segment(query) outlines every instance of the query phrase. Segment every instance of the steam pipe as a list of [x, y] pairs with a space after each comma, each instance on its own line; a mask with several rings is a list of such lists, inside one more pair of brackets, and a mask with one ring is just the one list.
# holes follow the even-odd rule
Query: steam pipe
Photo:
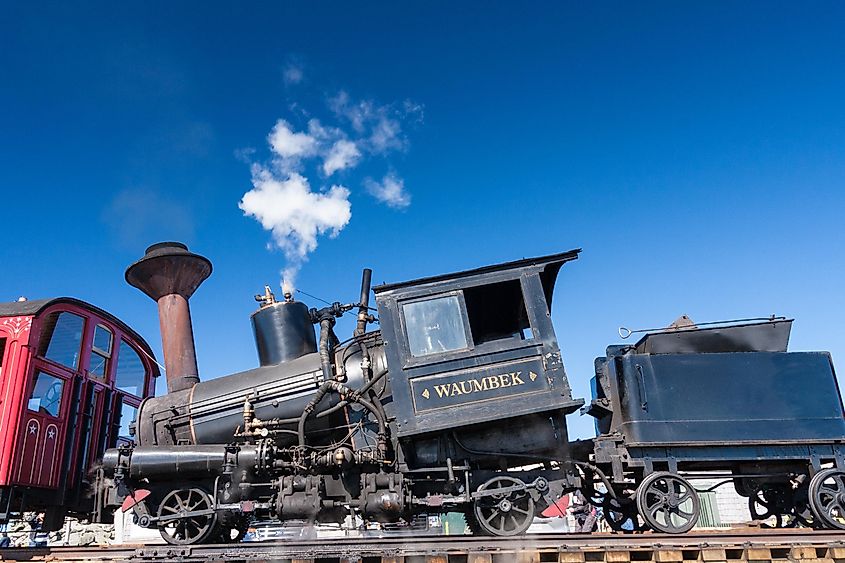
[[378, 434], [378, 447], [379, 451], [382, 455], [386, 453], [387, 445], [387, 429], [386, 420], [384, 414], [377, 409], [374, 404], [360, 397], [359, 393], [334, 380], [329, 380], [322, 384], [313, 398], [303, 410], [298, 422], [298, 436], [299, 446], [306, 446], [305, 433], [305, 424], [308, 417], [314, 410], [319, 403], [329, 392], [334, 392], [347, 396], [347, 401], [356, 403], [361, 405], [375, 416], [379, 427]]
[[334, 323], [334, 319], [329, 318], [325, 318], [320, 321], [320, 336], [319, 349], [320, 359], [324, 380], [334, 379], [331, 367], [330, 356], [330, 337]]
[[359, 336], [364, 334], [368, 320], [369, 297], [371, 286], [372, 269], [365, 268], [362, 274], [361, 293], [358, 306], [359, 310], [357, 318], [357, 324], [354, 335]]

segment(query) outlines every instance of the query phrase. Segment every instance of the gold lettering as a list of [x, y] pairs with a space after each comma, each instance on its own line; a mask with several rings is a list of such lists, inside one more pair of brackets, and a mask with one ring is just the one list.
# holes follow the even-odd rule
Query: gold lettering
[[513, 382], [513, 385], [520, 385], [524, 384], [524, 381], [520, 379], [519, 375], [520, 376], [521, 372], [518, 372], [510, 374]]
[[502, 388], [511, 386], [511, 382], [509, 378], [509, 374], [501, 374], [497, 376], [501, 386]]
[[489, 389], [494, 390], [492, 389], [497, 389], [500, 387], [500, 383], [498, 377], [496, 376], [489, 376], [484, 378], [485, 380], [489, 382]]
[[460, 381], [460, 387], [463, 394], [469, 394], [473, 392], [473, 387], [472, 389], [471, 381], [463, 380], [464, 381]]
[[488, 388], [486, 379], [482, 379], [480, 382], [476, 379], [472, 379], [473, 392], [485, 391], [489, 389]]
[[460, 395], [463, 394], [458, 384], [456, 383], [452, 383], [451, 386], [450, 391], [452, 396], [456, 395]]
[[442, 385], [435, 385], [434, 387], [440, 398], [446, 397], [450, 396], [449, 390], [449, 386], [445, 384], [440, 384]]

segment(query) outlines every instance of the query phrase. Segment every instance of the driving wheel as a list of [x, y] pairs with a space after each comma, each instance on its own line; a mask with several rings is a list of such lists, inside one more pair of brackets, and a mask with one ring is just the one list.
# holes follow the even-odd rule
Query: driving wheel
[[200, 543], [206, 540], [217, 530], [216, 525], [217, 519], [212, 500], [206, 492], [199, 488], [187, 488], [172, 491], [166, 495], [159, 506], [158, 515], [158, 523], [159, 531], [163, 539], [170, 544], [185, 545]]
[[684, 533], [692, 529], [699, 519], [700, 511], [700, 500], [691, 484], [679, 475], [667, 472], [657, 472], [646, 477], [637, 489], [637, 508], [646, 525], [656, 531], [672, 534]]
[[478, 488], [478, 492], [490, 492], [491, 494], [477, 498], [474, 503], [473, 513], [477, 528], [480, 532], [488, 535], [509, 536], [517, 535], [525, 532], [532, 523], [535, 513], [535, 503], [529, 492], [522, 481], [511, 477], [504, 476], [492, 478]]
[[827, 528], [845, 530], [845, 471], [833, 468], [820, 471], [811, 479], [809, 487], [809, 501], [810, 507], [818, 523]]

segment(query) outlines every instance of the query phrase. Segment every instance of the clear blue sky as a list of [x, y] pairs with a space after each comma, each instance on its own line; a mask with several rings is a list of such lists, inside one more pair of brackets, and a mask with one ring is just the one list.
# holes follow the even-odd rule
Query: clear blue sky
[[[828, 350], [845, 367], [845, 247], [845, 6], [841, 2], [443, 3], [278, 3], [166, 2], [80, 4], [3, 3], [0, 25], [0, 183], [5, 221], [0, 299], [72, 295], [112, 311], [141, 331], [158, 352], [160, 343], [154, 303], [123, 282], [123, 271], [152, 242], [176, 238], [213, 260], [215, 271], [192, 300], [201, 377], [210, 378], [257, 364], [248, 318], [263, 283], [277, 285], [286, 255], [268, 247], [273, 237], [237, 205], [252, 187], [250, 163], [269, 166], [268, 135], [280, 118], [300, 132], [312, 118], [356, 134], [331, 107], [340, 91], [400, 124], [399, 144], [390, 151], [362, 151], [358, 166], [321, 176], [318, 157], [303, 166], [315, 194], [337, 183], [347, 188], [352, 217], [336, 238], [323, 237], [298, 275], [298, 287], [330, 300], [354, 301], [362, 267], [373, 267], [375, 281], [396, 281], [583, 246], [583, 258], [563, 268], [553, 314], [574, 392], [587, 397], [593, 358], [618, 339], [617, 326], [662, 327], [684, 312], [699, 321], [776, 314], [796, 317], [791, 348]], [[366, 177], [378, 182], [389, 172], [401, 180], [410, 205], [390, 207], [370, 196]], [[590, 433], [589, 423], [572, 418], [575, 435]]]

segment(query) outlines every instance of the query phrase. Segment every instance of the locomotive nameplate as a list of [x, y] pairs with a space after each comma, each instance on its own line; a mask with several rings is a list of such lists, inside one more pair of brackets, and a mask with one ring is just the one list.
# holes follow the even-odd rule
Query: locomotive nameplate
[[410, 383], [415, 412], [419, 413], [456, 406], [531, 394], [549, 392], [550, 385], [544, 374], [541, 360], [535, 360], [510, 362], [484, 367], [467, 369], [411, 379]]

